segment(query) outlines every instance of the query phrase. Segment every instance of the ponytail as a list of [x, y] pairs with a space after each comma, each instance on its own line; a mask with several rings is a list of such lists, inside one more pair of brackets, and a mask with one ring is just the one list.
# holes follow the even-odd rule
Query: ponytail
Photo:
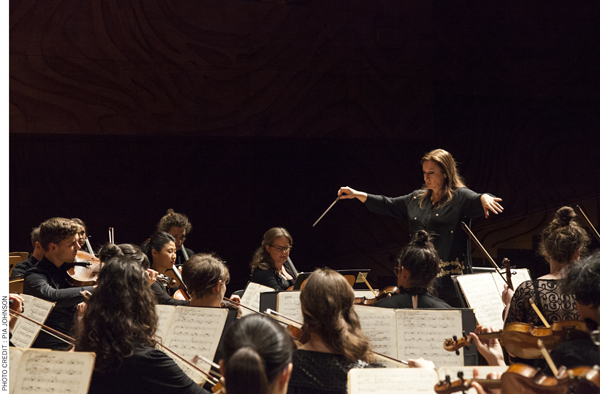
[[228, 394], [247, 393], [267, 394], [269, 383], [266, 375], [264, 363], [262, 359], [255, 349], [249, 346], [240, 348], [231, 355], [227, 363], [225, 374], [226, 389]]

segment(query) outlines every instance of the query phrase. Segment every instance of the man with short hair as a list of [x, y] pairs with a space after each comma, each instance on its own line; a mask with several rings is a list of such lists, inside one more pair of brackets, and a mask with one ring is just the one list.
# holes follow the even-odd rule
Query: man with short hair
[[39, 241], [39, 235], [40, 227], [38, 226], [33, 229], [31, 233], [31, 242], [33, 247], [33, 251], [27, 260], [20, 262], [16, 264], [11, 273], [10, 280], [16, 279], [24, 276], [26, 271], [37, 264], [42, 259], [44, 255], [44, 251]]
[[[72, 287], [68, 281], [69, 277], [67, 271], [76, 258], [77, 252], [80, 248], [80, 226], [68, 218], [54, 217], [43, 222], [40, 226], [39, 241], [44, 251], [44, 256], [38, 264], [27, 271], [24, 282], [24, 293], [52, 302], [56, 303], [45, 323], [46, 325], [67, 335], [71, 335], [78, 304], [84, 300], [81, 292], [85, 290], [92, 291], [94, 286], [80, 287]], [[42, 331], [38, 336], [32, 347], [37, 348], [49, 348], [55, 350], [65, 350], [72, 347], [63, 341]]]

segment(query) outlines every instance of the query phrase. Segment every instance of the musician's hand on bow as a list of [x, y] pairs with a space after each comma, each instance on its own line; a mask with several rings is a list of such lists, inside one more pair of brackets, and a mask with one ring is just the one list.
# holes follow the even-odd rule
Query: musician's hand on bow
[[[501, 394], [501, 389], [484, 389], [479, 382], [472, 382], [471, 387], [475, 388], [478, 394]], [[492, 379], [497, 380], [501, 378], [501, 374], [497, 372], [491, 372], [487, 375], [487, 379]], [[473, 368], [473, 379], [479, 379], [479, 372], [478, 368]]]
[[148, 269], [144, 272], [146, 272], [148, 281], [151, 286], [157, 280], [158, 272], [154, 270], [150, 269]]
[[482, 194], [480, 199], [485, 213], [485, 218], [489, 218], [489, 211], [493, 212], [494, 214], [498, 214], [502, 212], [504, 208], [498, 203], [503, 199], [494, 197], [488, 194]]
[[360, 200], [360, 201], [364, 203], [366, 201], [367, 197], [367, 193], [355, 190], [351, 188], [346, 186], [347, 187], [341, 187], [338, 191], [338, 196], [342, 199], [351, 199], [356, 198]]
[[408, 359], [407, 361], [409, 365], [410, 368], [418, 368], [435, 369], [435, 364], [431, 361], [420, 358], [418, 359]]
[[480, 340], [476, 334], [494, 332], [489, 328], [482, 328], [482, 326], [477, 326], [474, 333], [469, 333], [478, 350], [486, 360], [490, 366], [506, 366], [504, 359], [502, 347], [499, 342], [498, 339]]
[[229, 299], [230, 299], [229, 306], [230, 306], [237, 309], [237, 316], [238, 320], [242, 315], [242, 311], [240, 307], [239, 308], [239, 304], [241, 304], [241, 299], [240, 297], [236, 295], [232, 295]]
[[[23, 313], [23, 307], [24, 301], [22, 297], [16, 294], [9, 294], [9, 296], [10, 304], [9, 309], [19, 313]], [[9, 331], [12, 331], [17, 321], [18, 317], [10, 314], [9, 319]]]

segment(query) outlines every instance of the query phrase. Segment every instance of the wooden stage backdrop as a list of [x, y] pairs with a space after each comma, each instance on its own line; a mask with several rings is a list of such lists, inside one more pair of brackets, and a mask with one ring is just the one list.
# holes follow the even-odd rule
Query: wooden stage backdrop
[[272, 226], [285, 226], [295, 239], [292, 258], [300, 270], [309, 271], [317, 267], [348, 268], [371, 267], [376, 282], [389, 282], [394, 255], [408, 240], [408, 226], [404, 220], [370, 214], [358, 201], [340, 201], [314, 229], [312, 224], [332, 202], [340, 185], [392, 196], [409, 193], [423, 184], [419, 159], [428, 150], [441, 147], [453, 153], [470, 188], [502, 197], [505, 214], [473, 223], [476, 233], [498, 258], [509, 254], [517, 264], [542, 272], [546, 270], [534, 253], [536, 236], [559, 206], [579, 203], [597, 226], [600, 209], [600, 7], [594, 2], [547, 3], [542, 1], [489, 3], [380, 0], [308, 0], [265, 2], [226, 0], [44, 0], [10, 0], [10, 251], [30, 250], [29, 230], [51, 216], [80, 217], [88, 224], [94, 248], [107, 241], [107, 227], [114, 226], [117, 243], [138, 243], [149, 236], [168, 207], [189, 215], [194, 227], [186, 242], [195, 252], [216, 252], [230, 264], [233, 290], [242, 287], [249, 277], [248, 263], [264, 232]]

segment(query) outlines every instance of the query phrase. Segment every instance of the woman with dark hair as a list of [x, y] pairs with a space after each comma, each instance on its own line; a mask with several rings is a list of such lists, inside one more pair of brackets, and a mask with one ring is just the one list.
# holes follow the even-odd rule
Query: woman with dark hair
[[288, 390], [289, 394], [347, 393], [347, 373], [352, 368], [361, 368], [367, 366], [373, 359], [371, 352], [369, 341], [362, 331], [359, 319], [354, 309], [354, 293], [347, 281], [340, 273], [327, 268], [315, 270], [306, 281], [300, 296], [301, 308], [304, 319], [303, 331], [309, 336], [308, 342], [294, 352], [293, 359], [294, 368]]
[[399, 294], [375, 302], [374, 306], [399, 309], [400, 308], [408, 308], [419, 309], [423, 308], [446, 309], [451, 309], [452, 307], [442, 300], [431, 294], [432, 290], [432, 283], [439, 271], [439, 258], [434, 246], [428, 233], [424, 230], [419, 230], [414, 236], [411, 242], [402, 249], [398, 258], [398, 265], [395, 269], [398, 280]]
[[[150, 264], [150, 268], [162, 275], [169, 276], [174, 274], [172, 272], [176, 254], [175, 240], [170, 234], [163, 232], [157, 232], [147, 241], [141, 245], [141, 249], [146, 255]], [[178, 305], [189, 305], [189, 300], [178, 300], [171, 297], [178, 290], [178, 286], [173, 287], [160, 285], [153, 287], [159, 304]]]
[[108, 260], [99, 275], [96, 289], [89, 299], [87, 309], [82, 320], [80, 330], [76, 339], [76, 351], [96, 352], [95, 367], [90, 386], [89, 394], [101, 393], [126, 394], [142, 392], [195, 394], [207, 392], [190, 379], [169, 356], [154, 347], [158, 343], [154, 338], [157, 326], [157, 316], [155, 310], [156, 301], [149, 285], [148, 277], [140, 264], [129, 257], [119, 256]]
[[584, 228], [575, 221], [576, 215], [573, 209], [565, 206], [561, 208], [556, 212], [552, 221], [541, 233], [539, 252], [546, 259], [550, 266], [550, 273], [535, 280], [522, 282], [517, 288], [509, 301], [510, 305], [506, 317], [505, 324], [513, 322], [533, 323], [535, 325], [542, 325], [542, 322], [528, 300], [532, 298], [550, 325], [555, 321], [570, 320], [578, 320], [579, 316], [576, 305], [576, 301], [572, 294], [564, 293], [559, 286], [560, 282], [564, 275], [565, 268], [579, 260], [580, 255], [584, 253], [589, 242], [589, 238]]
[[292, 237], [286, 229], [282, 227], [275, 227], [270, 229], [264, 234], [261, 246], [255, 251], [251, 266], [251, 282], [258, 283], [279, 290], [285, 290], [294, 285], [298, 274], [289, 256], [292, 247], [293, 241]]
[[156, 232], [165, 232], [173, 236], [175, 240], [176, 252], [175, 266], [180, 266], [190, 257], [195, 254], [192, 250], [182, 246], [187, 236], [192, 231], [192, 226], [187, 216], [183, 214], [174, 212], [174, 209], [168, 209], [166, 215], [161, 218], [157, 226]]
[[288, 383], [292, 369], [292, 352], [293, 344], [289, 335], [279, 324], [264, 316], [253, 314], [242, 318], [233, 323], [224, 334], [221, 349], [223, 357], [219, 362], [224, 381], [227, 394], [283, 394], [287, 393]]
[[480, 194], [468, 189], [458, 172], [455, 160], [449, 152], [441, 149], [436, 149], [425, 154], [421, 159], [424, 181], [423, 187], [407, 195], [393, 198], [369, 194], [346, 187], [340, 188], [338, 192], [340, 199], [349, 199], [356, 198], [365, 204], [370, 211], [408, 219], [411, 236], [422, 229], [435, 236], [433, 243], [441, 260], [437, 286], [440, 297], [454, 307], [461, 307], [461, 302], [451, 280], [451, 275], [472, 273], [470, 239], [461, 228], [461, 221], [470, 224], [471, 219], [483, 216], [488, 217], [490, 211], [496, 214], [502, 212], [501, 199], [488, 194]]

